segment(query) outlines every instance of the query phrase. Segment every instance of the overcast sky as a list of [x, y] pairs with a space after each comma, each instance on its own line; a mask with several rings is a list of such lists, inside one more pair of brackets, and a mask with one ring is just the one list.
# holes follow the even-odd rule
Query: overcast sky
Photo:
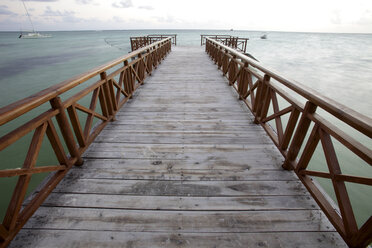
[[[218, 0], [29, 0], [25, 1], [36, 30], [90, 30], [113, 29], [220, 29], [251, 30], [278, 31], [327, 32], [353, 32], [372, 33], [372, 0], [235, 0], [222, 1]], [[0, 0], [0, 31], [14, 30], [16, 31], [32, 29], [21, 0]]]

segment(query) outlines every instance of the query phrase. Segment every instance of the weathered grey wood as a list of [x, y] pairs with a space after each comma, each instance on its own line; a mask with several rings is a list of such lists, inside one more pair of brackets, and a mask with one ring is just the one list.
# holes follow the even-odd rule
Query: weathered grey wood
[[[78, 168], [73, 168], [73, 170], [87, 170], [91, 169], [96, 170], [111, 170], [114, 172], [121, 169], [133, 170], [162, 171], [166, 171], [170, 172], [175, 171], [181, 171], [190, 170], [194, 171], [201, 170], [222, 170], [241, 171], [274, 170], [278, 171], [279, 175], [283, 175], [284, 172], [287, 176], [292, 174], [291, 178], [297, 178], [294, 174], [283, 170], [274, 164], [269, 164], [270, 159], [267, 159], [266, 164], [253, 160], [236, 163], [222, 160], [196, 160], [190, 159], [176, 160], [168, 159], [170, 160], [161, 159], [149, 156], [146, 158], [137, 158], [131, 159], [126, 157], [125, 159], [119, 158], [120, 159], [104, 158], [99, 159], [93, 158], [86, 158], [84, 165], [84, 167]], [[253, 174], [257, 174], [254, 171]]]
[[43, 204], [43, 206], [54, 207], [94, 208], [130, 209], [135, 210], [141, 209], [146, 210], [169, 210], [218, 211], [222, 210], [226, 211], [249, 210], [300, 210], [319, 209], [315, 202], [309, 200], [310, 196], [257, 196], [235, 197], [208, 197], [204, 198], [198, 197], [182, 197], [156, 196], [118, 195], [106, 195], [84, 194], [62, 193], [52, 193]]
[[102, 142], [93, 144], [91, 148], [86, 151], [85, 156], [87, 158], [105, 158], [128, 159], [134, 158], [145, 159], [150, 159], [158, 161], [169, 160], [187, 160], [194, 163], [200, 163], [233, 165], [235, 164], [252, 166], [254, 165], [269, 168], [279, 168], [282, 163], [282, 158], [271, 152], [274, 148], [270, 145], [259, 144], [241, 144], [241, 146], [236, 146], [230, 147], [215, 145], [204, 146], [186, 144], [182, 145], [174, 144], [150, 144], [133, 144], [132, 148], [130, 143], [111, 143], [116, 141], [114, 140], [109, 143]]
[[247, 134], [247, 135], [237, 133], [233, 134], [198, 133], [188, 133], [184, 132], [180, 133], [170, 133], [172, 132], [158, 133], [153, 132], [151, 133], [142, 133], [124, 132], [126, 133], [118, 132], [104, 132], [96, 138], [96, 142], [113, 143], [134, 143], [167, 144], [178, 144], [182, 143], [187, 144], [214, 144], [223, 143], [227, 144], [231, 143], [236, 144], [247, 144], [266, 143], [270, 144], [271, 142], [267, 137], [252, 135]]
[[[220, 106], [216, 107], [212, 106], [200, 106], [197, 104], [193, 105], [195, 106], [188, 106], [180, 105], [176, 106], [168, 105], [157, 107], [159, 106], [148, 106], [138, 107], [134, 106], [129, 109], [126, 110], [126, 112], [137, 112], [137, 113], [142, 111], [149, 112], [178, 112], [181, 110], [192, 113], [195, 112], [205, 113], [212, 112], [224, 112], [241, 113], [242, 109], [241, 108], [237, 108], [226, 106]], [[120, 115], [122, 114], [117, 114]]]
[[125, 232], [112, 231], [78, 230], [56, 230], [34, 229], [23, 229], [18, 235], [13, 243], [10, 247], [15, 248], [18, 244], [22, 244], [26, 248], [32, 248], [36, 247], [43, 248], [51, 248], [50, 244], [57, 248], [74, 247], [84, 247], [97, 248], [106, 247], [110, 248], [117, 247], [141, 247], [164, 248], [193, 247], [208, 248], [212, 247], [221, 248], [231, 247], [244, 248], [278, 247], [295, 248], [312, 248], [316, 247], [321, 248], [338, 247], [343, 242], [339, 235], [331, 232], [305, 232], [301, 233], [301, 239], [298, 232], [277, 232], [255, 233], [186, 233], [175, 230], [166, 233], [156, 232]]
[[253, 123], [253, 117], [221, 74], [200, 47], [194, 48], [177, 47], [134, 94], [116, 116], [117, 120], [109, 124], [84, 154], [84, 166], [72, 168], [65, 178], [37, 211], [12, 243], [10, 247], [346, 247], [344, 243], [293, 172], [281, 170], [282, 157], [262, 129]]
[[[122, 118], [121, 116], [121, 121], [125, 122], [128, 121], [133, 122], [137, 121], [149, 123], [156, 122], [179, 122], [181, 121], [187, 124], [192, 121], [198, 120], [198, 121], [206, 123], [225, 123], [233, 125], [237, 123], [241, 125], [251, 125], [248, 121], [252, 120], [244, 116], [237, 116], [229, 118], [228, 114], [226, 115], [211, 115], [207, 113], [200, 115], [193, 114], [193, 116], [185, 114], [184, 115], [180, 114], [177, 116], [178, 112], [173, 112], [176, 114], [169, 114], [171, 113], [164, 114], [164, 112], [158, 112], [157, 116], [150, 115], [153, 112], [148, 112], [142, 111], [143, 117], [138, 116], [137, 112], [127, 112]], [[134, 113], [131, 116], [130, 113]], [[122, 122], [118, 122], [119, 125]], [[224, 120], [220, 119], [224, 118]]]
[[297, 181], [298, 179], [291, 173], [287, 173], [280, 170], [261, 170], [257, 169], [247, 170], [205, 170], [183, 169], [179, 170], [171, 168], [163, 170], [159, 169], [153, 170], [132, 168], [134, 169], [120, 168], [115, 168], [117, 169], [103, 167], [95, 169], [91, 168], [87, 169], [83, 168], [75, 168], [68, 173], [67, 177], [77, 179], [77, 178], [94, 179], [113, 179], [136, 180], [172, 180], [217, 181], [247, 181], [245, 180], [259, 181], [263, 180], [270, 181], [281, 180], [288, 181], [293, 180]]
[[[134, 123], [122, 122], [111, 125], [104, 129], [105, 132], [109, 132], [109, 130], [114, 130], [117, 132], [140, 132], [144, 133], [155, 132], [182, 132], [193, 133], [197, 132], [206, 133], [219, 133], [223, 134], [226, 133], [230, 134], [237, 133], [246, 133], [246, 134], [261, 130], [259, 126], [251, 124], [244, 124], [229, 122], [231, 123], [214, 123], [198, 122], [200, 123], [190, 122], [185, 124], [175, 121], [171, 122], [165, 121], [161, 122], [157, 122], [147, 123], [146, 122], [138, 123]], [[234, 125], [234, 129], [231, 129], [231, 125]]]
[[303, 231], [334, 231], [333, 227], [329, 223], [326, 219], [322, 217], [320, 210], [287, 210], [265, 211], [192, 211], [130, 210], [85, 208], [65, 208], [40, 207], [40, 210], [35, 213], [33, 218], [28, 221], [24, 228], [62, 229], [60, 230], [92, 230], [119, 231], [129, 232], [133, 231], [150, 232], [170, 232], [176, 230], [184, 232], [195, 232], [195, 231], [212, 233], [215, 232], [257, 232], [292, 231], [300, 232]]
[[236, 196], [259, 195], [303, 195], [307, 194], [305, 189], [299, 181], [192, 181], [188, 180], [184, 181], [152, 180], [124, 180], [102, 179], [83, 179], [75, 180], [67, 178], [56, 187], [54, 192], [77, 193], [102, 194], [144, 195], [156, 196], [160, 195], [171, 196]]

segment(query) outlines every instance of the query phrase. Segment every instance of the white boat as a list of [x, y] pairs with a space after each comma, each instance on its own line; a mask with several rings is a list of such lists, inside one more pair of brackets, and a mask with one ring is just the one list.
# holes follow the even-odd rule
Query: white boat
[[34, 26], [28, 11], [26, 6], [24, 2], [24, 0], [22, 0], [22, 2], [28, 17], [32, 27], [32, 32], [29, 32], [23, 33], [22, 30], [18, 38], [27, 39], [32, 39], [47, 38], [51, 38], [52, 36], [53, 35], [45, 34], [41, 34], [37, 32], [35, 32]]
[[37, 32], [32, 31], [34, 32], [29, 32], [25, 34], [24, 35], [21, 31], [21, 33], [19, 37], [19, 38], [26, 39], [32, 39], [47, 38], [51, 38], [52, 36], [48, 34], [41, 34]]

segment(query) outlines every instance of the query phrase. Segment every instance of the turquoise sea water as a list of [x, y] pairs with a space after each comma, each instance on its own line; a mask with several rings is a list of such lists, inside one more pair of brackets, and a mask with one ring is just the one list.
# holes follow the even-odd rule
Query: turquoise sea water
[[[236, 36], [249, 38], [247, 52], [253, 55], [263, 64], [277, 71], [282, 75], [300, 82], [345, 105], [367, 116], [372, 117], [372, 34], [341, 34], [268, 32], [268, 40], [259, 39], [263, 32], [243, 31], [185, 30], [132, 30], [128, 31], [86, 31], [64, 32], [48, 32], [54, 38], [44, 39], [18, 39], [18, 32], [0, 32], [0, 108], [39, 91], [130, 52], [129, 37], [160, 33], [177, 34], [177, 46], [200, 46], [200, 34], [228, 34]], [[352, 196], [352, 204], [356, 210], [358, 222], [362, 224], [372, 213], [372, 189], [368, 186], [358, 186], [349, 184], [348, 189]], [[346, 151], [340, 146], [337, 151], [340, 156], [343, 170], [354, 175], [372, 176], [372, 171], [370, 166]], [[0, 169], [22, 167], [22, 156], [19, 152], [20, 148], [27, 149], [27, 142], [21, 141], [17, 145], [0, 153]], [[15, 179], [1, 179], [0, 180], [0, 219], [4, 215]], [[320, 166], [326, 167], [321, 153], [311, 161], [313, 167], [321, 170]], [[48, 145], [45, 145], [38, 162], [43, 163], [48, 163]], [[356, 134], [356, 138], [362, 140], [367, 147], [372, 148], [372, 141]], [[329, 186], [329, 182], [318, 180], [332, 197], [333, 193]], [[37, 185], [44, 175], [33, 176], [32, 184]], [[1, 137], [11, 127], [0, 127]]]

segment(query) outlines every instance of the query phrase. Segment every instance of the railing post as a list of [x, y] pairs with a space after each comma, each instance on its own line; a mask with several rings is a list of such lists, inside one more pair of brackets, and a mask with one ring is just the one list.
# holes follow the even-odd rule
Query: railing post
[[52, 99], [51, 98], [50, 103], [53, 109], [59, 110], [59, 114], [56, 117], [56, 119], [60, 128], [61, 132], [66, 144], [70, 154], [72, 157], [76, 157], [77, 161], [76, 160], [75, 165], [79, 166], [83, 164], [84, 162], [80, 155], [78, 148], [75, 141], [74, 136], [72, 131], [66, 114], [61, 100], [60, 97], [56, 97]]
[[228, 77], [229, 81], [229, 85], [232, 86], [234, 83], [234, 79], [236, 78], [237, 70], [236, 55], [233, 55], [232, 59], [230, 61], [229, 66]]
[[158, 63], [158, 52], [159, 54], [158, 49], [157, 47], [154, 47], [152, 54], [153, 54], [153, 62], [152, 60], [153, 64], [153, 66], [156, 70]]
[[100, 75], [101, 80], [105, 80], [105, 83], [101, 86], [103, 86], [103, 89], [106, 101], [108, 112], [109, 116], [113, 116], [115, 112], [114, 108], [114, 104], [110, 90], [106, 72], [101, 72]]
[[226, 74], [228, 70], [228, 52], [225, 48], [225, 51], [223, 55], [222, 69], [223, 75], [227, 75]]
[[130, 38], [131, 46], [131, 51], [134, 51], [134, 39]]
[[308, 117], [309, 114], [314, 114], [317, 108], [317, 105], [313, 104], [312, 102], [308, 101], [305, 106], [304, 110], [297, 128], [290, 146], [285, 160], [282, 166], [285, 170], [290, 170], [294, 169], [292, 165], [292, 163], [297, 157], [299, 153], [302, 144], [305, 138], [310, 125], [311, 121]]
[[151, 77], [152, 71], [152, 54], [150, 49], [147, 49], [146, 53], [147, 53], [146, 65], [148, 72], [148, 73]]
[[248, 68], [248, 62], [245, 62], [243, 68], [241, 68], [240, 76], [239, 77], [238, 82], [238, 86], [239, 100], [243, 100], [244, 99], [244, 95], [247, 93], [248, 87], [248, 81], [246, 69]]
[[214, 63], [216, 64], [216, 45], [214, 44], [212, 44], [211, 49], [211, 57]]
[[259, 116], [258, 115], [260, 121], [261, 121], [267, 117], [267, 114], [270, 106], [271, 96], [271, 89], [267, 81], [267, 83], [265, 83], [264, 89], [262, 93], [262, 103], [261, 112]]
[[298, 120], [300, 113], [300, 112], [298, 109], [294, 108], [293, 109], [291, 112], [289, 119], [287, 123], [287, 126], [283, 135], [283, 138], [279, 145], [280, 146], [280, 150], [285, 151], [288, 147], [289, 143], [295, 129], [296, 124]]
[[138, 73], [137, 71], [140, 81], [141, 81], [140, 84], [144, 84], [145, 72], [145, 67], [144, 60], [142, 54], [139, 54], [138, 57], [140, 59], [138, 66]]
[[221, 69], [222, 65], [223, 57], [223, 48], [221, 47], [219, 47], [218, 52], [218, 62], [217, 60], [218, 69]]
[[[268, 85], [270, 81], [270, 76], [266, 74], [265, 74], [262, 80], [262, 82], [260, 81], [258, 85], [257, 92], [256, 96], [257, 96], [256, 100], [256, 104], [254, 106], [255, 110], [256, 109], [254, 121], [252, 121], [256, 124], [258, 124], [262, 118], [263, 113], [266, 108], [265, 105], [267, 105], [267, 109], [271, 99], [266, 97], [266, 96], [270, 97], [270, 94], [268, 94], [269, 87]], [[266, 102], [269, 101], [268, 103]]]
[[263, 78], [262, 82], [259, 82], [256, 97], [257, 95], [256, 102], [254, 109], [255, 111], [256, 109], [254, 122], [256, 124], [258, 124], [261, 118], [262, 113], [264, 105], [264, 101], [266, 100], [265, 96], [268, 89], [268, 84], [270, 80], [270, 75], [269, 77], [266, 73]]
[[127, 67], [124, 71], [125, 71], [124, 79], [124, 87], [128, 94], [130, 99], [132, 98], [133, 89], [133, 85], [132, 80], [131, 70], [129, 66], [129, 64], [127, 60], [124, 61], [124, 66]]

